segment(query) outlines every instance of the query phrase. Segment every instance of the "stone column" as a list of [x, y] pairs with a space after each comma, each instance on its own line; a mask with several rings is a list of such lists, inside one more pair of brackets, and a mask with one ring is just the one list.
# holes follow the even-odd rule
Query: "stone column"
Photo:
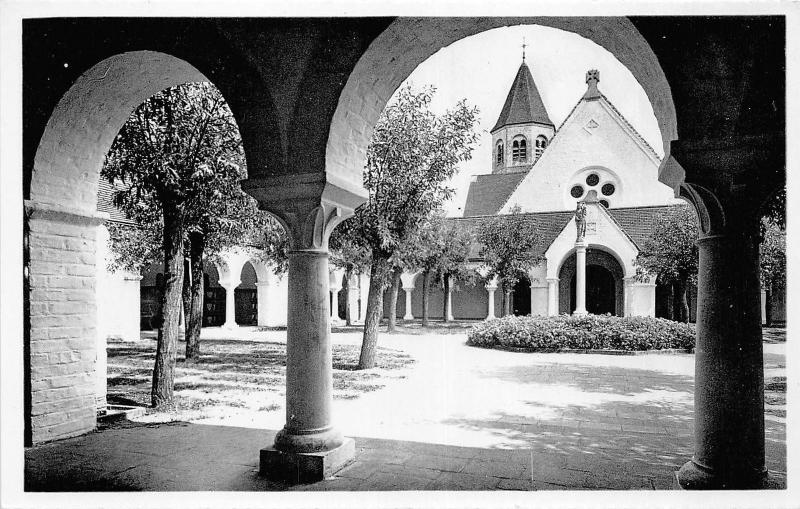
[[412, 293], [415, 287], [408, 287], [404, 286], [403, 289], [405, 293], [405, 314], [403, 319], [409, 321], [414, 319], [412, 311]]
[[449, 281], [448, 290], [448, 294], [446, 300], [447, 305], [445, 310], [446, 314], [446, 319], [449, 321], [453, 321], [454, 319], [452, 311], [452, 290], [453, 282], [452, 278], [448, 277]]
[[222, 327], [229, 329], [234, 329], [238, 327], [238, 325], [235, 320], [235, 289], [242, 281], [228, 280], [225, 281], [220, 281], [219, 284], [226, 289], [226, 320]]
[[679, 470], [678, 479], [682, 487], [692, 489], [744, 489], [761, 487], [766, 479], [764, 444], [763, 360], [761, 326], [758, 230], [754, 219], [751, 224], [734, 227], [729, 225], [723, 234], [706, 234], [698, 240], [699, 254], [697, 333], [695, 360], [695, 452], [693, 458]]
[[578, 315], [587, 315], [585, 299], [586, 295], [586, 243], [580, 241], [576, 243], [576, 307], [573, 314]]
[[348, 309], [352, 321], [354, 322], [358, 320], [359, 299], [358, 286], [358, 276], [354, 274], [348, 282], [347, 295]]
[[362, 274], [359, 277], [360, 286], [359, 287], [360, 303], [358, 317], [359, 322], [364, 322], [366, 318], [367, 298], [368, 300], [370, 278], [366, 271]]
[[761, 305], [761, 322], [764, 326], [767, 322], [767, 307], [768, 303], [767, 302], [766, 291], [762, 289], [760, 293]]
[[268, 317], [268, 310], [271, 303], [269, 301], [270, 291], [270, 284], [266, 281], [259, 281], [255, 283], [257, 290], [257, 322], [258, 326], [267, 326], [272, 325]]
[[295, 483], [314, 482], [330, 476], [351, 461], [355, 454], [354, 440], [345, 437], [333, 426], [332, 405], [332, 353], [330, 327], [328, 242], [332, 231], [337, 224], [352, 214], [354, 210], [366, 197], [328, 183], [326, 174], [322, 172], [297, 175], [251, 178], [242, 183], [242, 187], [259, 201], [260, 207], [280, 217], [289, 238], [286, 385], [286, 425], [275, 435], [274, 444], [260, 451], [260, 471], [269, 478], [279, 478]]
[[495, 293], [498, 287], [497, 284], [497, 279], [493, 278], [492, 280], [488, 282], [485, 286], [488, 293], [488, 305], [487, 320], [495, 318]]
[[559, 299], [559, 292], [558, 294], [559, 286], [559, 278], [547, 278], [548, 286], [548, 316], [554, 316], [558, 315]]
[[624, 277], [623, 280], [623, 299], [624, 303], [623, 310], [623, 316], [627, 317], [633, 315], [633, 286], [635, 282], [634, 277]]
[[330, 288], [330, 318], [332, 322], [337, 322], [341, 320], [338, 314], [338, 298], [341, 288]]

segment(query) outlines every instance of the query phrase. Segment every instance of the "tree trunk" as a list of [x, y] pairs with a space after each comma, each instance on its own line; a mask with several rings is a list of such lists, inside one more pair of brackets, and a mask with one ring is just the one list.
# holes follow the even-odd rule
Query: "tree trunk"
[[[191, 292], [191, 261], [184, 257], [184, 275], [182, 287], [182, 302], [184, 337], [187, 338], [189, 331], [188, 317], [191, 310], [191, 301], [192, 297]], [[186, 245], [184, 245], [184, 255], [190, 251], [190, 245], [188, 249]]]
[[350, 303], [351, 281], [353, 274], [353, 267], [348, 266], [345, 273], [345, 278], [344, 287], [346, 298], [345, 314], [346, 326], [352, 326], [352, 311]]
[[683, 323], [688, 323], [689, 319], [689, 311], [687, 299], [687, 285], [686, 281], [682, 279], [678, 279], [673, 283], [675, 292], [675, 296], [676, 316], [677, 320]]
[[512, 302], [511, 295], [511, 291], [504, 289], [503, 292], [503, 316], [508, 316], [512, 314], [511, 307], [511, 300]]
[[368, 369], [375, 366], [376, 353], [378, 336], [378, 329], [383, 312], [383, 293], [386, 287], [385, 281], [389, 272], [388, 262], [379, 258], [374, 258], [371, 269], [370, 285], [369, 289], [362, 344], [359, 361], [357, 369]]
[[430, 271], [426, 270], [423, 275], [422, 303], [422, 327], [429, 327], [429, 303], [430, 275]]
[[190, 242], [191, 292], [191, 303], [186, 318], [186, 361], [198, 361], [200, 357], [200, 336], [202, 323], [204, 299], [203, 255], [205, 243], [205, 238], [203, 234], [196, 232], [189, 233]]
[[389, 311], [387, 330], [387, 332], [396, 332], [397, 312], [396, 311], [402, 271], [400, 268], [395, 268], [392, 272], [392, 282], [390, 294]]
[[182, 294], [184, 260], [182, 235], [183, 231], [183, 218], [182, 213], [169, 204], [165, 202], [163, 215], [164, 283], [164, 292], [161, 304], [161, 314], [163, 319], [159, 329], [151, 393], [151, 402], [153, 407], [159, 410], [174, 410], [173, 395], [177, 340], [179, 332], [179, 323]]
[[450, 322], [448, 314], [448, 310], [449, 308], [451, 295], [450, 292], [450, 278], [445, 275], [443, 279], [443, 319], [445, 323]]

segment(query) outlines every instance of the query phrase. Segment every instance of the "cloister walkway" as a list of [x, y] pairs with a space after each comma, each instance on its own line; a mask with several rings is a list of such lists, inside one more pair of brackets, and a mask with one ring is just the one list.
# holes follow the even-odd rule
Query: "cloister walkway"
[[[319, 483], [292, 487], [267, 481], [258, 475], [259, 448], [271, 444], [285, 417], [279, 412], [164, 424], [126, 423], [88, 435], [26, 450], [26, 485], [29, 490], [435, 490], [673, 489], [675, 471], [692, 455], [694, 358], [692, 354], [619, 356], [587, 354], [529, 354], [472, 348], [464, 345], [465, 334], [381, 334], [380, 346], [403, 350], [417, 360], [401, 378], [391, 380], [385, 387], [355, 399], [334, 401], [334, 420], [345, 433], [356, 438], [356, 461], [333, 478]], [[766, 464], [770, 472], [770, 488], [786, 486], [786, 445], [785, 414], [777, 407], [768, 406], [766, 417]], [[764, 358], [766, 384], [785, 376], [785, 344], [780, 332], [765, 335]], [[286, 332], [242, 329], [233, 336], [266, 341], [282, 341]], [[334, 333], [333, 343], [358, 343], [358, 332]]]

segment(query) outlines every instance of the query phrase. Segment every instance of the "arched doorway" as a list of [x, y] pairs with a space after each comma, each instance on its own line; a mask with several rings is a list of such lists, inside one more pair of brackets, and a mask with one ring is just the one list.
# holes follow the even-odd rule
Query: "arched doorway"
[[[617, 315], [615, 288], [615, 283], [613, 274], [607, 268], [597, 265], [587, 265], [586, 270], [586, 309], [588, 313], [597, 315], [606, 314]], [[574, 312], [576, 299], [575, 297], [576, 289], [576, 276], [573, 274], [570, 285], [571, 312]]]
[[[586, 310], [592, 314], [609, 314], [623, 317], [625, 308], [624, 299], [623, 270], [618, 260], [611, 254], [601, 248], [593, 247], [587, 249], [586, 262]], [[564, 262], [559, 272], [559, 313], [573, 313], [576, 307], [576, 257], [573, 253]]]
[[531, 295], [530, 280], [526, 277], [522, 277], [515, 285], [512, 294], [512, 314], [516, 316], [525, 316], [531, 314]]
[[235, 322], [239, 325], [244, 325], [248, 326], [257, 325], [258, 321], [258, 300], [256, 283], [257, 279], [256, 271], [251, 262], [244, 262], [240, 275], [240, 279], [241, 283], [235, 288]]

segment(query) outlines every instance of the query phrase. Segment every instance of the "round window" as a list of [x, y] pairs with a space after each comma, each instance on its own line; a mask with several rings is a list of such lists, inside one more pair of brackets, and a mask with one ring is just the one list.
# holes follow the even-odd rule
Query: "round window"
[[583, 196], [584, 192], [584, 191], [583, 187], [579, 185], [574, 185], [571, 189], [570, 193], [573, 198], [579, 198]]
[[609, 202], [606, 200], [599, 200], [599, 203], [606, 208], [609, 208]]
[[586, 183], [590, 186], [594, 186], [598, 184], [599, 182], [599, 177], [597, 174], [593, 173], [589, 175], [588, 175], [586, 179]]
[[615, 186], [611, 183], [607, 183], [602, 186], [601, 191], [604, 196], [611, 196], [616, 191]]

